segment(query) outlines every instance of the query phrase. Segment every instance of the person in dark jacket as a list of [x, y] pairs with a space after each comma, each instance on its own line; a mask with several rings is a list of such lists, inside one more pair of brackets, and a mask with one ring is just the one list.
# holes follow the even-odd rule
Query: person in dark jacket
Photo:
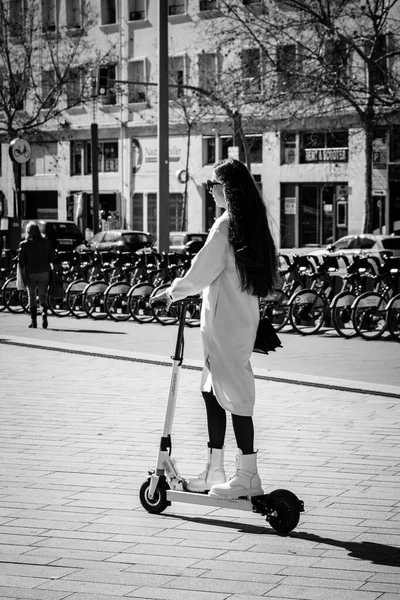
[[55, 254], [48, 239], [44, 238], [41, 234], [38, 224], [31, 220], [26, 227], [26, 239], [20, 243], [19, 250], [19, 262], [24, 283], [28, 291], [29, 303], [31, 319], [30, 328], [37, 328], [37, 292], [39, 296], [39, 301], [42, 307], [42, 325], [45, 330], [48, 326], [47, 309], [47, 290], [50, 278], [51, 265], [55, 259]]

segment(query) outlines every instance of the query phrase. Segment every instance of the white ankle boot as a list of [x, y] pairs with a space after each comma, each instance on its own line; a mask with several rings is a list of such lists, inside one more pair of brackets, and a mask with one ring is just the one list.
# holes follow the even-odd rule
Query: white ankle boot
[[236, 473], [230, 480], [223, 484], [213, 485], [209, 493], [209, 496], [225, 499], [235, 499], [244, 496], [255, 496], [264, 494], [261, 484], [257, 469], [257, 453], [245, 455], [239, 450], [237, 457], [237, 469]]
[[209, 491], [214, 484], [218, 484], [225, 483], [227, 480], [224, 469], [224, 449], [208, 448], [207, 457], [207, 463], [203, 472], [198, 476], [188, 480], [186, 486], [187, 490], [193, 492], [200, 492]]

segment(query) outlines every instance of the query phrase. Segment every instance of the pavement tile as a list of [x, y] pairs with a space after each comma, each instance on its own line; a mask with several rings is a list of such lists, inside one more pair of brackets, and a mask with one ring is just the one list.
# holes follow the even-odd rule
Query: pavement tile
[[[162, 515], [147, 514], [141, 506], [137, 494], [149, 468], [154, 468], [170, 373], [167, 367], [0, 344], [2, 383], [7, 395], [0, 399], [0, 586], [0, 598], [43, 600], [108, 600], [120, 596], [166, 600], [253, 600], [260, 597], [311, 600], [394, 600], [399, 583], [400, 509], [398, 475], [400, 471], [399, 399], [257, 380], [256, 434], [260, 473], [268, 488], [289, 488], [305, 501], [306, 509], [296, 530], [286, 537], [277, 535], [260, 515], [210, 507], [175, 504]], [[174, 449], [182, 474], [203, 468], [206, 439], [203, 402], [198, 392], [199, 372], [183, 369], [175, 422]], [[226, 468], [233, 472], [236, 451], [230, 422], [227, 429]]]

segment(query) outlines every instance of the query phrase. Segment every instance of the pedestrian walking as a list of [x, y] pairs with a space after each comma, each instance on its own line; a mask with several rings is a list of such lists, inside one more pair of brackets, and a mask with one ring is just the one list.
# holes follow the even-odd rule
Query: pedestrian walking
[[[198, 476], [187, 480], [187, 490], [194, 492], [208, 491], [209, 495], [226, 499], [263, 494], [257, 467], [257, 453], [254, 449], [254, 432], [253, 415], [255, 400], [255, 382], [250, 362], [259, 322], [259, 296], [265, 296], [275, 283], [277, 275], [277, 253], [268, 222], [266, 207], [256, 184], [246, 166], [239, 161], [229, 158], [214, 165], [212, 179], [207, 184], [217, 206], [226, 210], [212, 226], [205, 244], [194, 259], [190, 269], [184, 277], [175, 279], [170, 287], [162, 294], [168, 303], [202, 292], [201, 331], [204, 354], [204, 364], [201, 383], [201, 389], [205, 404], [209, 437], [206, 468]], [[231, 415], [233, 428], [238, 448], [236, 475], [227, 481], [224, 467], [224, 446], [228, 411]]]
[[50, 279], [51, 266], [55, 259], [55, 254], [48, 239], [43, 237], [36, 222], [30, 221], [26, 226], [26, 239], [20, 243], [19, 250], [19, 263], [21, 270], [23, 280], [28, 292], [29, 305], [31, 318], [30, 328], [37, 328], [37, 293], [39, 296], [39, 301], [42, 308], [42, 326], [45, 330], [48, 326], [47, 308], [47, 290]]

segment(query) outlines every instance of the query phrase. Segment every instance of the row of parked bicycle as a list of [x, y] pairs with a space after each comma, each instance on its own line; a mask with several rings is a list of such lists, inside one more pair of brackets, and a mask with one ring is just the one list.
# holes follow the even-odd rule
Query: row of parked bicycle
[[[260, 299], [260, 315], [269, 317], [276, 331], [292, 329], [303, 335], [315, 334], [323, 328], [334, 328], [341, 337], [349, 338], [358, 335], [368, 340], [379, 338], [387, 330], [395, 339], [400, 340], [400, 259], [384, 255], [381, 259], [364, 255], [345, 256], [280, 255], [280, 285], [267, 296]], [[168, 253], [158, 254], [154, 252], [140, 254], [99, 252], [81, 254], [74, 252], [58, 252], [54, 277], [59, 284], [51, 287], [48, 296], [48, 305], [51, 312], [60, 317], [71, 315], [80, 318], [104, 319], [108, 317], [116, 321], [126, 321], [131, 318], [140, 323], [155, 321], [166, 325], [178, 322], [178, 313], [173, 304], [169, 309], [150, 306], [149, 298], [160, 287], [185, 274], [190, 266], [192, 257]], [[16, 313], [29, 310], [26, 291], [17, 289], [15, 268], [17, 257], [10, 272], [0, 271], [0, 309]], [[199, 303], [188, 306], [187, 323], [190, 327], [199, 325]]]

